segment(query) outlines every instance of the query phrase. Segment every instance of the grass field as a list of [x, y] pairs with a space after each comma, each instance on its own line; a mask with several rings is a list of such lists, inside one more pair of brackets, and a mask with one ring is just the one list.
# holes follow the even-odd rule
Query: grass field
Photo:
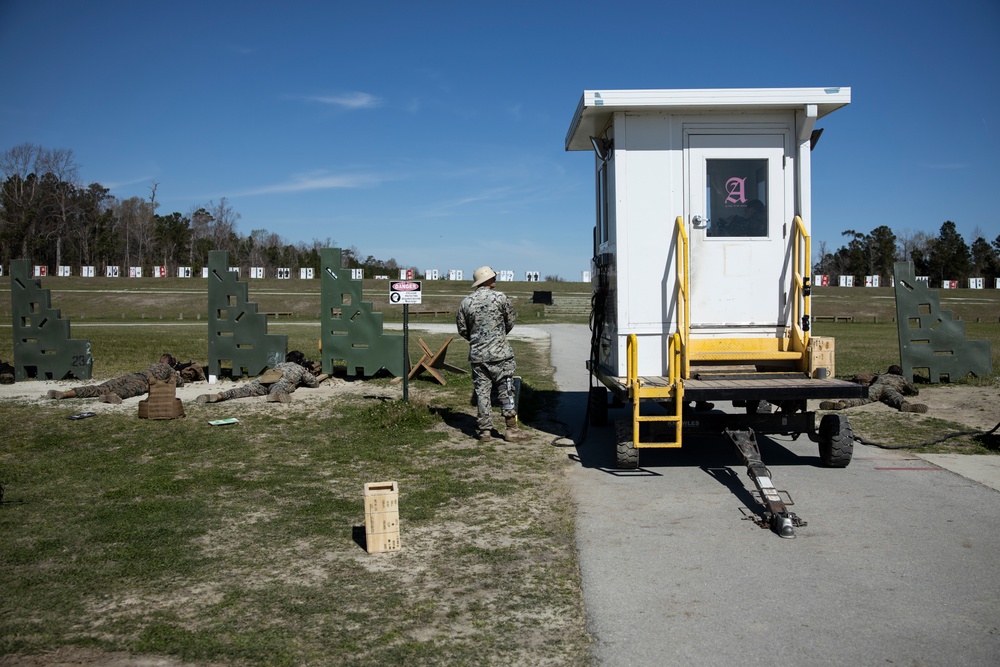
[[[42, 286], [51, 292], [53, 307], [61, 309], [63, 316], [76, 321], [196, 320], [207, 317], [207, 285], [204, 279], [151, 279], [64, 278], [48, 277], [42, 280]], [[852, 319], [855, 323], [892, 322], [895, 315], [894, 291], [890, 288], [851, 288], [813, 287], [812, 314], [818, 318]], [[292, 320], [316, 320], [320, 310], [320, 280], [248, 280], [250, 300], [257, 303], [259, 312], [291, 313]], [[577, 282], [535, 283], [516, 282], [498, 283], [498, 288], [509, 295], [525, 323], [537, 319], [549, 321], [567, 301], [590, 301], [590, 284]], [[1000, 324], [1000, 290], [990, 289], [980, 290], [936, 290], [943, 308], [969, 323]], [[422, 281], [423, 304], [411, 306], [411, 314], [426, 311], [453, 310], [470, 289], [468, 281]], [[364, 280], [364, 295], [387, 320], [401, 320], [403, 309], [388, 302], [389, 281]], [[531, 303], [535, 291], [552, 292], [554, 308]], [[0, 305], [0, 317], [10, 320], [10, 303], [6, 299]], [[0, 278], [0, 291], [9, 293], [9, 276]], [[585, 312], [570, 319], [583, 323], [587, 321]]]
[[[68, 651], [90, 651], [171, 656], [188, 664], [293, 665], [455, 664], [586, 664], [589, 658], [574, 544], [573, 507], [560, 470], [567, 459], [543, 437], [523, 443], [480, 443], [470, 438], [474, 422], [469, 375], [449, 375], [448, 386], [414, 380], [409, 404], [387, 399], [400, 391], [385, 380], [367, 381], [361, 390], [319, 404], [295, 401], [288, 407], [241, 402], [186, 406], [187, 419], [157, 422], [136, 419], [132, 410], [76, 421], [65, 418], [87, 407], [77, 402], [0, 401], [0, 420], [12, 428], [0, 453], [0, 481], [7, 491], [0, 512], [0, 657]], [[163, 328], [95, 327], [93, 345], [116, 350], [113, 366], [141, 366], [154, 350], [195, 351], [205, 338], [199, 327]], [[363, 483], [390, 479], [399, 482], [402, 551], [369, 555], [363, 549]], [[522, 378], [521, 414], [525, 425], [540, 424], [554, 393], [545, 351], [516, 342]], [[309, 342], [302, 326], [287, 325], [292, 344]], [[212, 427], [209, 419], [238, 417], [236, 426]], [[444, 337], [424, 335], [429, 345], [438, 346]], [[455, 363], [465, 355], [456, 344]]]
[[[899, 364], [898, 332], [895, 323], [847, 323], [817, 322], [811, 333], [816, 336], [828, 336], [836, 339], [836, 376], [848, 378], [859, 372], [884, 372], [890, 364]], [[979, 378], [972, 377], [955, 381], [991, 384], [997, 380], [997, 371], [1000, 367], [1000, 324], [968, 323], [966, 327], [966, 339], [971, 340], [985, 340], [990, 342], [993, 365], [993, 373]]]
[[[203, 279], [119, 279], [45, 278], [42, 286], [50, 291], [51, 305], [75, 325], [161, 321], [165, 323], [197, 325], [207, 318], [207, 288]], [[850, 377], [854, 372], [883, 370], [899, 360], [893, 290], [889, 288], [814, 288], [811, 313], [817, 318], [811, 334], [818, 336], [834, 336], [837, 340], [837, 376]], [[503, 282], [499, 287], [510, 296], [519, 314], [519, 323], [588, 323], [589, 284], [565, 282], [552, 283]], [[281, 322], [316, 322], [320, 315], [320, 281], [284, 280], [249, 280], [249, 299], [257, 304], [259, 312], [292, 313], [270, 318], [269, 331], [283, 333]], [[1000, 290], [938, 290], [942, 307], [965, 322], [968, 340], [990, 340], [994, 370], [1000, 366]], [[423, 304], [410, 306], [410, 322], [451, 322], [460, 300], [469, 292], [468, 282], [423, 281]], [[402, 307], [389, 304], [387, 281], [365, 280], [364, 295], [389, 323], [402, 321]], [[178, 358], [203, 359], [205, 346], [197, 333], [190, 338], [178, 328], [178, 345], [171, 347]], [[95, 373], [122, 373], [122, 367], [113, 359], [118, 355], [94, 343]], [[308, 352], [314, 349], [318, 333], [290, 327], [290, 346]], [[532, 294], [538, 290], [552, 292], [554, 307], [532, 303]], [[9, 359], [13, 351], [10, 337], [0, 338], [0, 358]], [[0, 322], [10, 321], [10, 301], [0, 302]], [[80, 325], [72, 330], [74, 337], [94, 337], [93, 330]], [[0, 278], [0, 291], [9, 290], [9, 277]], [[131, 347], [142, 346], [141, 338], [131, 342]]]
[[[46, 277], [41, 286], [51, 292], [51, 305], [74, 322], [98, 322], [158, 320], [171, 321], [195, 321], [207, 318], [207, 280], [166, 278], [158, 279], [58, 278]], [[572, 317], [560, 314], [560, 300], [570, 297], [574, 301], [589, 302], [590, 284], [564, 282], [552, 283], [507, 282], [499, 286], [511, 298], [522, 322], [561, 322], [573, 320], [586, 322], [586, 314]], [[317, 320], [320, 315], [320, 280], [281, 280], [249, 280], [249, 299], [257, 304], [259, 312], [290, 313], [276, 318], [302, 321]], [[469, 293], [471, 281], [422, 281], [423, 303], [409, 307], [413, 320], [448, 320], [445, 315], [421, 314], [431, 311], [454, 311], [461, 299]], [[363, 290], [365, 300], [370, 301], [386, 321], [402, 321], [402, 307], [389, 304], [389, 281], [365, 280]], [[552, 291], [555, 307], [531, 303], [535, 290]], [[10, 301], [5, 299], [0, 305], [0, 318], [10, 321]], [[9, 292], [9, 276], [0, 279], [0, 292]]]
[[[849, 377], [858, 372], [883, 372], [890, 364], [899, 363], [899, 349], [894, 294], [891, 288], [818, 288], [814, 293], [812, 313], [818, 318], [813, 325], [812, 334], [818, 336], [833, 336], [836, 340], [836, 374], [841, 377]], [[969, 378], [970, 382], [993, 383], [1000, 365], [1000, 290], [959, 290], [937, 290], [942, 309], [952, 312], [954, 318], [965, 322], [966, 340], [985, 340], [990, 342], [994, 372], [982, 378]]]

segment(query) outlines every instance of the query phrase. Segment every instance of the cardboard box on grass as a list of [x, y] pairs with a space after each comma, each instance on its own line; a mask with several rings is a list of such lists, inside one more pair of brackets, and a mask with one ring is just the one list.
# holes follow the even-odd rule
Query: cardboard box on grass
[[385, 482], [365, 483], [364, 488], [366, 547], [367, 553], [374, 553], [390, 551], [396, 551], [400, 550], [398, 495], [398, 485], [394, 480]]

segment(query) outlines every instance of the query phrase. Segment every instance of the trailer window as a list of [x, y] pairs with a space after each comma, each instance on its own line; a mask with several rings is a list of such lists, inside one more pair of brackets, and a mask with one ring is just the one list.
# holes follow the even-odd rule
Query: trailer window
[[709, 219], [713, 221], [706, 234], [710, 237], [766, 237], [768, 233], [767, 176], [767, 159], [708, 159], [706, 163], [706, 207]]

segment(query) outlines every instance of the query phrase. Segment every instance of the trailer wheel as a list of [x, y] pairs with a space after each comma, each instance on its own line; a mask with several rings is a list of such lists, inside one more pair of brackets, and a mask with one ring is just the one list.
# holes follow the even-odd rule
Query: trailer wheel
[[824, 467], [835, 468], [843, 468], [848, 466], [852, 457], [855, 437], [851, 426], [846, 416], [832, 413], [824, 415], [820, 423], [818, 443], [821, 462]]
[[634, 469], [638, 468], [638, 451], [634, 446], [632, 430], [632, 420], [623, 418], [616, 420], [615, 424], [616, 440], [616, 464], [618, 469]]
[[589, 390], [588, 402], [589, 422], [591, 426], [600, 427], [607, 426], [608, 420], [608, 389], [603, 386], [592, 386]]

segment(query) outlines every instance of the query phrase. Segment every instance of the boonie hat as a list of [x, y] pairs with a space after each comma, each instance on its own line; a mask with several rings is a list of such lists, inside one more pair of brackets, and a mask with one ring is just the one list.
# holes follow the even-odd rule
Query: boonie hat
[[474, 281], [471, 287], [476, 288], [483, 284], [496, 277], [496, 272], [492, 270], [492, 268], [488, 266], [483, 266], [476, 269], [473, 274]]

